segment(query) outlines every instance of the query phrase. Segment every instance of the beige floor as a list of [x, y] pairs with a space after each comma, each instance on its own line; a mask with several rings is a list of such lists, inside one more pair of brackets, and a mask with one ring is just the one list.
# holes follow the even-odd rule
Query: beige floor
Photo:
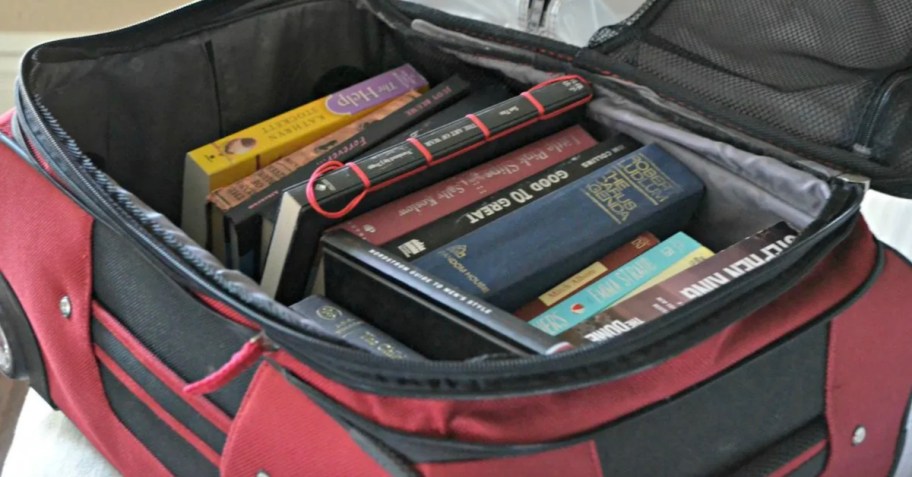
[[[12, 87], [21, 53], [30, 45], [57, 37], [74, 35], [63, 32], [100, 31], [131, 22], [181, 4], [183, 0], [130, 0], [115, 2], [108, 0], [83, 0], [76, 2], [40, 0], [4, 0], [4, 15], [0, 15], [0, 110], [5, 110], [12, 106]], [[37, 395], [31, 394], [27, 399], [10, 454], [2, 472], [2, 476], [21, 477], [105, 477], [117, 474], [64, 416], [51, 410]], [[875, 232], [912, 258], [912, 203], [872, 192], [865, 204], [865, 211]], [[8, 6], [12, 2], [12, 16]]]

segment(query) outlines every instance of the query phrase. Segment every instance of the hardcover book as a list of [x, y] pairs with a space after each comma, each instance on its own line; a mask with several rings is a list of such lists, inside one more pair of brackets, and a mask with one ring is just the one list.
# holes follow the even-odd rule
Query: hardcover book
[[511, 314], [497, 308], [425, 273], [402, 259], [343, 230], [326, 232], [322, 240], [324, 280], [327, 297], [392, 335], [407, 346], [428, 358], [438, 360], [463, 360], [488, 355], [547, 355], [570, 349], [567, 344], [528, 325]]
[[[282, 202], [270, 245], [261, 285], [281, 302], [292, 302], [304, 296], [310, 283], [308, 278], [319, 237], [324, 230], [349, 214], [362, 213], [490, 159], [501, 155], [544, 135], [549, 135], [574, 123], [582, 112], [580, 106], [592, 99], [592, 89], [580, 79], [570, 78], [531, 89], [526, 96], [520, 95], [379, 152], [367, 156], [284, 193]], [[312, 208], [311, 201], [320, 208]], [[330, 213], [326, 211], [344, 211], [340, 213]]]
[[428, 81], [410, 65], [404, 65], [328, 96], [309, 103], [189, 152], [185, 164], [182, 220], [181, 225], [191, 238], [202, 244], [207, 244], [206, 197], [215, 189], [229, 185], [284, 156], [355, 120], [387, 102], [412, 90], [424, 90]]
[[385, 248], [396, 252], [410, 260], [415, 260], [459, 237], [478, 229], [502, 216], [527, 206], [539, 199], [576, 181], [599, 167], [641, 147], [640, 143], [625, 135], [620, 135], [602, 142], [583, 152], [504, 189], [403, 235], [385, 244]]
[[265, 258], [263, 248], [268, 245], [271, 234], [264, 233], [261, 229], [264, 217], [274, 221], [282, 191], [307, 181], [317, 167], [331, 160], [347, 162], [373, 149], [383, 142], [410, 128], [416, 127], [470, 94], [471, 84], [454, 75], [381, 120], [372, 123], [356, 134], [324, 151], [317, 157], [266, 187], [253, 193], [223, 213], [213, 209], [214, 229], [224, 224], [226, 245], [229, 265], [237, 267], [244, 261], [251, 265], [244, 268], [245, 273], [257, 279], [260, 275], [260, 264]]
[[355, 348], [364, 350], [374, 354], [396, 359], [424, 360], [425, 358], [382, 331], [364, 321], [325, 297], [313, 295], [290, 307], [294, 311], [298, 314], [300, 319], [308, 324], [316, 326], [341, 339]]
[[781, 222], [729, 247], [710, 258], [652, 287], [625, 301], [603, 311], [592, 318], [560, 334], [559, 337], [577, 345], [602, 342], [619, 336], [635, 328], [655, 320], [693, 300], [713, 292], [765, 265], [791, 246], [797, 238], [797, 233], [785, 223]]
[[647, 230], [659, 237], [666, 237], [685, 226], [699, 204], [704, 190], [702, 182], [684, 165], [657, 145], [650, 145], [596, 170], [584, 177], [528, 206], [510, 213], [414, 261], [419, 268], [478, 296], [503, 309], [516, 309], [595, 260]]
[[557, 335], [581, 323], [622, 299], [637, 288], [658, 275], [664, 270], [702, 248], [701, 244], [683, 232], [679, 232], [610, 273], [595, 281], [583, 289], [529, 321], [529, 324], [553, 336]]
[[484, 197], [501, 190], [595, 145], [596, 141], [580, 126], [575, 126], [520, 148], [505, 155], [476, 167], [354, 218], [338, 226], [376, 245], [380, 245], [427, 224]]
[[646, 232], [611, 252], [558, 285], [544, 293], [515, 312], [516, 316], [527, 321], [531, 320], [547, 311], [601, 278], [631, 261], [657, 245], [659, 241], [653, 234]]

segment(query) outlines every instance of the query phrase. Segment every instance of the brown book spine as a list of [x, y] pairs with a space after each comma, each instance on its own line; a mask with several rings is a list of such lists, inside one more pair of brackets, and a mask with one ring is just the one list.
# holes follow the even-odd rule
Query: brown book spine
[[564, 332], [558, 336], [574, 345], [606, 341], [659, 318], [695, 299], [710, 293], [773, 260], [791, 245], [797, 237], [797, 233], [783, 221], [739, 242], [698, 264], [608, 309]]
[[515, 312], [516, 316], [526, 321], [530, 321], [602, 277], [612, 272], [658, 244], [659, 240], [651, 233], [646, 232], [638, 236], [628, 243], [616, 249], [604, 257], [522, 307]]
[[346, 126], [333, 132], [281, 159], [228, 186], [216, 190], [209, 194], [208, 199], [213, 205], [223, 211], [227, 211], [245, 201], [256, 193], [265, 189], [276, 182], [309, 163], [333, 147], [353, 137], [370, 124], [383, 119], [420, 96], [419, 92], [412, 90], [390, 101], [373, 112]]

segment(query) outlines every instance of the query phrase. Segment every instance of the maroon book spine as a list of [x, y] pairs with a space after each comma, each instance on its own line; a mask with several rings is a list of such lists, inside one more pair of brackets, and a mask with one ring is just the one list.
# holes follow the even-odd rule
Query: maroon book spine
[[375, 245], [381, 245], [432, 222], [552, 166], [596, 145], [597, 141], [580, 126], [574, 126], [565, 130], [525, 146], [510, 153], [395, 201], [343, 223], [339, 227]]
[[746, 274], [764, 265], [787, 249], [797, 239], [797, 233], [783, 221], [737, 243], [700, 263], [616, 305], [601, 312], [592, 318], [562, 333], [559, 337], [574, 345], [606, 341], [655, 320], [697, 298], [713, 292]]
[[652, 234], [647, 232], [640, 235], [631, 241], [609, 253], [604, 257], [527, 304], [515, 312], [516, 316], [526, 321], [530, 321], [597, 280], [619, 268], [659, 243], [658, 239]]

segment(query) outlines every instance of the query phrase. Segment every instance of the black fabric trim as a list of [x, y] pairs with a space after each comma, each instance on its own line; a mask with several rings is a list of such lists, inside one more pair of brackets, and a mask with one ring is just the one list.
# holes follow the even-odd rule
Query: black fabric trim
[[[732, 473], [730, 477], [761, 477], [769, 475], [789, 464], [811, 448], [827, 439], [828, 432], [825, 418], [818, 417], [786, 438], [768, 448], [755, 457]], [[807, 462], [793, 472], [792, 476], [806, 466]], [[804, 475], [805, 471], [798, 475]]]
[[789, 474], [788, 477], [816, 477], [822, 474], [828, 461], [829, 453], [828, 449], [826, 448], [820, 452]]
[[169, 413], [220, 454], [226, 441], [226, 435], [196, 411], [179, 396], [172, 391], [148, 369], [139, 362], [121, 342], [96, 319], [92, 319], [92, 332], [95, 343], [103, 350], [160, 405]]
[[13, 361], [13, 370], [10, 378], [17, 379], [28, 378], [30, 387], [36, 391], [46, 401], [56, 409], [50, 396], [48, 381], [40, 348], [28, 318], [10, 285], [0, 273], [0, 325], [9, 345]]
[[896, 475], [903, 457], [903, 452], [909, 438], [907, 423], [909, 423], [912, 418], [912, 394], [911, 392], [908, 400], [909, 404], [905, 411], [901, 425], [900, 431], [894, 453], [894, 462], [888, 475], [898, 477], [904, 477]]
[[103, 365], [99, 365], [103, 386], [111, 407], [117, 417], [169, 471], [178, 476], [218, 476], [218, 469], [162, 421], [146, 406], [127, 390], [125, 386]]
[[[119, 320], [140, 342], [187, 382], [194, 382], [205, 377], [228, 361], [256, 332], [233, 322], [206, 307], [183, 288], [171, 277], [149, 262], [129, 239], [113, 232], [106, 226], [96, 223], [93, 232], [93, 276], [96, 297], [103, 307]], [[213, 402], [231, 416], [235, 415], [255, 371], [250, 369], [219, 391], [208, 396]]]

